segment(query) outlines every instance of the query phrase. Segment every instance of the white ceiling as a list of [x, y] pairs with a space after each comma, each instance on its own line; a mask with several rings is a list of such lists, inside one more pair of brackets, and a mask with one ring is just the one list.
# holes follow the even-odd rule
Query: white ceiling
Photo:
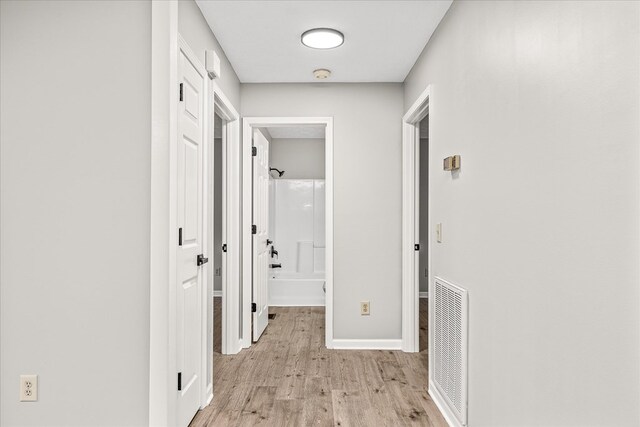
[[321, 139], [325, 138], [325, 126], [300, 126], [296, 127], [269, 127], [267, 129], [272, 138], [277, 139]]
[[[316, 81], [311, 74], [315, 68], [328, 68], [333, 72], [329, 82], [402, 82], [405, 78], [451, 4], [453, 0], [341, 1], [326, 1], [304, 0], [290, 1], [196, 0], [205, 17], [233, 66], [242, 83], [293, 82], [307, 82]], [[318, 27], [334, 28], [344, 33], [345, 41], [341, 47], [328, 50], [311, 49], [301, 44], [300, 37], [305, 30]]]

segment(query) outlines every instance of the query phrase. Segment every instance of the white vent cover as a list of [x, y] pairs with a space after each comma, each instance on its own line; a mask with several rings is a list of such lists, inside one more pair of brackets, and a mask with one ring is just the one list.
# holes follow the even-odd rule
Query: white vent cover
[[440, 394], [444, 399], [450, 410], [462, 425], [466, 425], [467, 421], [467, 342], [468, 320], [468, 302], [467, 291], [436, 277], [434, 281], [433, 350], [433, 380]]

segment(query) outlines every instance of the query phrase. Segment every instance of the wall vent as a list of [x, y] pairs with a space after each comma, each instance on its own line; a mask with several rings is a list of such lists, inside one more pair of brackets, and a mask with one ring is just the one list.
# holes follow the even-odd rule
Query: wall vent
[[433, 381], [439, 393], [444, 399], [450, 410], [462, 425], [467, 425], [467, 351], [468, 311], [468, 298], [467, 291], [436, 277], [434, 281], [433, 350]]

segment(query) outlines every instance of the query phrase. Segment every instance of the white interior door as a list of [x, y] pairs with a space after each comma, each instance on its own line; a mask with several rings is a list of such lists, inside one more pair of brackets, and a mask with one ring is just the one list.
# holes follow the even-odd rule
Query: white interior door
[[179, 124], [177, 177], [178, 229], [176, 312], [178, 386], [177, 425], [181, 427], [188, 425], [200, 406], [202, 351], [202, 288], [205, 275], [198, 257], [202, 254], [204, 233], [203, 226], [203, 154], [204, 106], [205, 98], [203, 77], [181, 51], [179, 59], [179, 77], [181, 83], [179, 109]]
[[269, 245], [267, 244], [269, 223], [269, 142], [259, 130], [253, 130], [253, 145], [255, 152], [253, 159], [253, 210], [252, 214], [255, 231], [253, 235], [253, 282], [252, 296], [255, 309], [253, 316], [253, 342], [257, 341], [268, 325], [268, 291], [267, 287], [269, 255]]

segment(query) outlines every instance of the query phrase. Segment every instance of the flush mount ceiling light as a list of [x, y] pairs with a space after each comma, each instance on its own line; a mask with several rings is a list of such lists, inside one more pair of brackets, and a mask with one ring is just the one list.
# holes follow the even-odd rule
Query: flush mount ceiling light
[[314, 77], [319, 80], [323, 80], [329, 78], [331, 74], [331, 71], [327, 69], [317, 69], [313, 71], [313, 73]]
[[326, 28], [316, 28], [304, 32], [301, 37], [301, 42], [308, 47], [318, 49], [330, 49], [335, 48], [343, 44], [344, 40], [344, 35], [340, 32], [334, 29]]

